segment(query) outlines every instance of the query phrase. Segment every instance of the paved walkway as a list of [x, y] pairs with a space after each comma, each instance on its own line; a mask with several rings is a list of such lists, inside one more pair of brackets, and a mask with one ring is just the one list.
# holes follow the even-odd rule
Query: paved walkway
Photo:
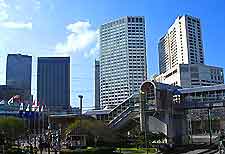
[[[44, 152], [46, 151], [42, 152], [42, 154], [48, 154], [48, 152]], [[50, 152], [50, 154], [56, 154], [54, 152]], [[40, 152], [39, 150], [37, 154], [40, 154]], [[56, 153], [59, 154], [59, 153], [60, 152]]]
[[197, 154], [201, 153], [205, 151], [207, 153], [204, 154], [213, 154], [211, 153], [215, 154], [219, 154], [219, 152], [214, 152], [218, 150], [214, 150], [207, 152], [206, 151], [208, 150], [206, 149], [197, 149], [199, 150], [190, 151], [186, 153], [180, 153], [183, 154]]
[[190, 151], [186, 153], [180, 153], [183, 154], [198, 154], [198, 153], [206, 151], [208, 149], [197, 149], [199, 150]]

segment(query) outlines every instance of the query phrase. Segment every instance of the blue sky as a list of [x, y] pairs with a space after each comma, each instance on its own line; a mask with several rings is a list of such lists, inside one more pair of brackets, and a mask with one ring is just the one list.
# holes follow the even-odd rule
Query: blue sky
[[138, 15], [145, 16], [146, 20], [147, 53], [148, 67], [148, 75], [149, 77], [158, 72], [158, 59], [157, 44], [160, 37], [164, 35], [168, 28], [173, 23], [177, 16], [187, 14], [199, 17], [201, 19], [203, 35], [203, 41], [205, 52], [205, 59], [206, 64], [220, 66], [225, 68], [225, 14], [225, 0], [0, 0], [0, 84], [5, 84], [5, 69], [6, 57], [8, 53], [19, 53], [33, 55], [33, 63], [32, 88], [34, 96], [36, 89], [36, 58], [39, 56], [71, 56], [71, 100], [72, 106], [78, 106], [78, 101], [77, 94], [84, 94], [84, 106], [93, 106], [94, 94], [94, 59], [98, 57], [99, 53], [98, 36], [98, 29], [100, 25], [108, 21], [122, 16], [131, 15]]

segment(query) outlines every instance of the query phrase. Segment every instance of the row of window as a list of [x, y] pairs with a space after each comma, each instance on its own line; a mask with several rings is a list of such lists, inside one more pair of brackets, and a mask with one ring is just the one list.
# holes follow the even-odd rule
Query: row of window
[[140, 33], [138, 32], [142, 33], [145, 31], [141, 30], [128, 30], [128, 34], [130, 32], [136, 33], [134, 32], [138, 33], [136, 32]]
[[126, 21], [125, 18], [121, 18], [123, 19], [118, 20], [105, 24], [101, 26], [101, 29], [107, 29], [116, 25], [123, 25], [125, 22]]
[[143, 23], [144, 22], [144, 18], [132, 17], [128, 17], [128, 24], [130, 22]]
[[128, 30], [133, 29], [139, 29], [143, 30], [145, 28], [141, 26], [136, 26], [130, 27], [132, 26], [128, 27]]

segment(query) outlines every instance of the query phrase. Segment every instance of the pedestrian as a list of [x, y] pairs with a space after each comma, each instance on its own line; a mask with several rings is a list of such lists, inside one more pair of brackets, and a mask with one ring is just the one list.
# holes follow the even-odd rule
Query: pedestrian
[[219, 142], [219, 148], [218, 146], [219, 150], [219, 154], [224, 154], [224, 147], [221, 139]]

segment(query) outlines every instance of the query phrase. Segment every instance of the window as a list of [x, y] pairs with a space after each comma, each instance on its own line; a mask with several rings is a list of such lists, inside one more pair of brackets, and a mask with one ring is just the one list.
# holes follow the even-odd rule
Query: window
[[139, 18], [136, 18], [136, 22], [139, 22]]
[[129, 16], [128, 18], [128, 22], [131, 22], [131, 18]]
[[189, 71], [188, 67], [181, 67], [181, 72], [188, 72]]

